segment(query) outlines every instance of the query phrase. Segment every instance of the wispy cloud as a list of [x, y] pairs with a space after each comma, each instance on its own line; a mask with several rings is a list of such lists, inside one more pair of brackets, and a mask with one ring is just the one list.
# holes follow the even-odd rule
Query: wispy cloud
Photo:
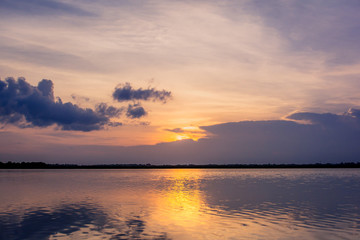
[[54, 14], [59, 14], [63, 15], [65, 14], [81, 16], [93, 16], [94, 14], [76, 6], [76, 5], [55, 0], [0, 0], [0, 12], [3, 14], [10, 14], [14, 12], [18, 12], [22, 14], [26, 14], [30, 15], [34, 14], [41, 15], [50, 15], [54, 16]]
[[359, 1], [353, 0], [342, 2], [334, 0], [304, 1], [291, 0], [287, 1], [277, 0], [270, 0], [268, 1], [245, 1], [244, 7], [252, 13], [260, 17], [267, 26], [276, 30], [288, 43], [287, 47], [294, 53], [307, 51], [311, 50], [321, 52], [327, 55], [326, 64], [332, 67], [336, 66], [353, 64], [360, 61], [359, 56], [359, 48], [360, 34], [359, 30], [360, 24], [360, 17], [357, 13], [360, 6]]
[[86, 59], [76, 54], [66, 51], [57, 49], [31, 41], [24, 41], [24, 39], [19, 39], [6, 36], [2, 36], [0, 43], [0, 50], [2, 54], [1, 58], [11, 61], [19, 62], [26, 65], [48, 67], [54, 69], [63, 68], [61, 69], [76, 70], [86, 72], [96, 71], [98, 68], [98, 66], [93, 64], [90, 59]]

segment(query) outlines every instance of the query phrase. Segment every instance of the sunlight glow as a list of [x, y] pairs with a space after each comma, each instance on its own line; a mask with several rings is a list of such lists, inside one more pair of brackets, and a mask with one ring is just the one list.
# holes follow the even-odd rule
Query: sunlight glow
[[198, 127], [194, 126], [187, 126], [174, 130], [173, 133], [174, 131], [176, 141], [187, 139], [191, 139], [195, 141], [196, 141], [201, 138], [203, 138], [207, 136], [206, 132]]
[[190, 139], [190, 137], [185, 135], [177, 135], [176, 138], [176, 140], [180, 140], [178, 141], [186, 139]]

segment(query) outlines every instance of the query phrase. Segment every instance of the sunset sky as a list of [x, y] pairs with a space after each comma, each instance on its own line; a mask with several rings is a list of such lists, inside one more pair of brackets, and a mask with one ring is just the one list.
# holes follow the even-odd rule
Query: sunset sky
[[[360, 2], [356, 0], [288, 0], [196, 1], [36, 0], [0, 0], [0, 160], [93, 163], [115, 163], [146, 162], [148, 148], [167, 148], [162, 150], [151, 149], [150, 157], [158, 160], [158, 154], [166, 151], [156, 163], [177, 162], [169, 159], [176, 152], [186, 149], [178, 146], [171, 152], [174, 144], [190, 145], [193, 154], [174, 158], [188, 157], [184, 162], [206, 163], [206, 157], [217, 155], [217, 159], [208, 162], [269, 162], [263, 158], [273, 153], [271, 162], [293, 162], [292, 157], [307, 150], [307, 155], [300, 159], [308, 158], [312, 161], [326, 161], [330, 155], [333, 162], [360, 159], [360, 150], [353, 149], [360, 144], [360, 97]], [[283, 138], [297, 140], [279, 152]], [[201, 161], [190, 157], [208, 151], [209, 146], [214, 153], [202, 155]], [[219, 155], [237, 149], [222, 161]], [[311, 150], [303, 144], [314, 140]], [[272, 142], [276, 139], [277, 146], [270, 146], [264, 139]], [[247, 159], [237, 160], [243, 152]], [[257, 143], [265, 152], [259, 153]], [[329, 153], [335, 146], [339, 151]]]

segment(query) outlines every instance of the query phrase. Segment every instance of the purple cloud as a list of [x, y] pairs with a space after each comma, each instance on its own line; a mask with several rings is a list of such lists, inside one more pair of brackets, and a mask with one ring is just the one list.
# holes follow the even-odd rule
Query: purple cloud
[[141, 89], [143, 88], [135, 89], [133, 89], [129, 82], [119, 86], [115, 88], [115, 92], [114, 90], [113, 95], [114, 100], [121, 102], [126, 101], [148, 101], [150, 100], [155, 101], [159, 101], [165, 103], [172, 96], [170, 91], [163, 90], [159, 91], [154, 88]]
[[63, 103], [59, 97], [55, 101], [52, 81], [44, 79], [39, 82], [37, 86], [33, 86], [26, 82], [25, 78], [19, 78], [16, 80], [10, 77], [4, 81], [0, 80], [0, 122], [4, 124], [12, 124], [21, 127], [46, 127], [56, 124], [63, 130], [86, 131], [98, 130], [107, 125], [115, 125], [109, 121], [111, 117], [119, 116], [122, 110], [108, 105], [104, 103], [98, 105], [95, 110], [88, 108], [82, 108], [69, 102]]

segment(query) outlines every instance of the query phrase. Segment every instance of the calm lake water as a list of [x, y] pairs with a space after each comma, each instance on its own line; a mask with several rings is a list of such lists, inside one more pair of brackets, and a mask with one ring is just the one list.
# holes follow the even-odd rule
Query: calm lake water
[[268, 169], [254, 170], [232, 169], [174, 169], [170, 170], [0, 170], [0, 239], [119, 239], [299, 239], [360, 239], [360, 169]]

